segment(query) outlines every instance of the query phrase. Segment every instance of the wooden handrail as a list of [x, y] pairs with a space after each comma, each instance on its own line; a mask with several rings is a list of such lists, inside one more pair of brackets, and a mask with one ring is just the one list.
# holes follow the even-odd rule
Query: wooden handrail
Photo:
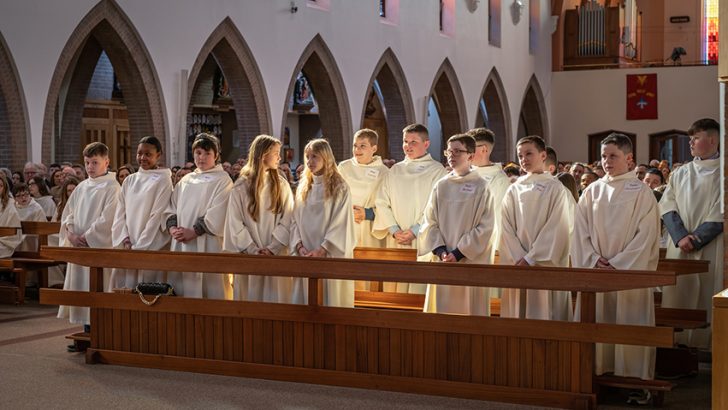
[[27, 221], [22, 221], [21, 224], [23, 233], [27, 234], [38, 235], [45, 235], [58, 234], [60, 230], [60, 222], [49, 222]]
[[417, 283], [511, 288], [561, 290], [588, 292], [605, 292], [676, 284], [675, 272], [653, 271], [624, 271], [551, 267], [529, 267], [465, 264], [449, 264], [413, 262], [361, 260], [330, 258], [309, 258], [289, 256], [263, 256], [228, 253], [199, 253], [156, 251], [136, 251], [105, 249], [49, 247], [44, 246], [41, 251], [41, 257], [93, 267], [158, 270], [165, 271], [224, 273], [236, 273], [275, 276], [303, 277], [314, 279], [339, 279]]
[[[402, 329], [462, 333], [478, 335], [503, 336], [584, 342], [612, 343], [666, 347], [673, 347], [673, 331], [669, 328], [608, 324], [497, 318], [474, 316], [435, 314], [423, 314], [419, 312], [400, 312], [388, 311], [385, 316], [380, 310], [356, 309], [356, 325], [377, 327], [386, 325]], [[142, 304], [136, 294], [108, 293], [43, 289], [41, 303], [112, 309], [131, 309], [141, 311], [204, 315], [213, 315], [223, 317], [240, 317], [243, 311], [246, 315], [268, 320], [287, 320], [294, 318], [313, 323], [330, 324], [350, 324], [352, 309], [321, 306], [292, 305], [287, 304], [167, 297], [162, 297], [153, 307]]]
[[11, 236], [17, 234], [20, 227], [0, 227], [0, 237], [3, 236]]

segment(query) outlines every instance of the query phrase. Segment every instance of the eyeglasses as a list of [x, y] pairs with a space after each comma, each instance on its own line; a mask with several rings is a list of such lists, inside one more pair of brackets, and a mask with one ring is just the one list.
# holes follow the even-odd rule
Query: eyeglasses
[[443, 152], [444, 156], [449, 157], [454, 156], [458, 156], [462, 154], [466, 154], [470, 153], [470, 152], [466, 150], [456, 149], [448, 149]]

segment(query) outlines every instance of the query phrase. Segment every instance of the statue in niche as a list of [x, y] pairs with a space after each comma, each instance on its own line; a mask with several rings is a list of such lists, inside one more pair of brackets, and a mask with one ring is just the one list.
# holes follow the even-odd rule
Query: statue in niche
[[213, 79], [214, 95], [214, 99], [230, 99], [230, 94], [229, 85], [221, 70], [217, 68]]
[[310, 111], [315, 105], [312, 91], [308, 80], [303, 73], [299, 73], [294, 86], [294, 94], [293, 109], [299, 111]]

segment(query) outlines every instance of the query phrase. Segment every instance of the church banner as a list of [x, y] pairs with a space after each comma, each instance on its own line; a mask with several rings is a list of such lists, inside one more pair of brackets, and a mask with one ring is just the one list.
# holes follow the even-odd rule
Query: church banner
[[626, 116], [627, 120], [658, 119], [657, 98], [657, 74], [637, 74], [635, 75], [627, 75], [627, 103]]

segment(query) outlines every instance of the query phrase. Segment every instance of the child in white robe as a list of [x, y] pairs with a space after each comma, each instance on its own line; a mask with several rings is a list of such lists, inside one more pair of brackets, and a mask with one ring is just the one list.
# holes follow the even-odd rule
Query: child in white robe
[[[229, 175], [218, 162], [220, 155], [219, 140], [213, 135], [202, 133], [197, 135], [192, 145], [194, 160], [197, 167], [195, 171], [184, 176], [175, 186], [168, 209], [165, 214], [166, 225], [172, 237], [171, 250], [175, 251], [213, 253], [222, 251], [223, 236], [229, 195], [233, 184]], [[219, 299], [232, 299], [231, 275], [227, 274], [192, 272], [169, 272], [167, 282], [173, 286], [177, 294], [185, 297]]]
[[[502, 218], [500, 251], [500, 264], [522, 266], [548, 266], [569, 267], [569, 246], [570, 234], [573, 224], [573, 208], [570, 204], [567, 192], [558, 179], [545, 171], [546, 150], [544, 141], [539, 136], [529, 136], [518, 140], [517, 149], [520, 166], [528, 173], [516, 180], [508, 189], [502, 204]], [[520, 289], [502, 289], [501, 316], [548, 320], [568, 320], [572, 318], [570, 292], [532, 289], [525, 290], [526, 299], [522, 301]]]
[[[78, 179], [74, 176], [67, 176], [59, 187], [59, 202], [51, 220], [53, 222], [60, 222], [66, 205], [72, 193], [78, 185], [79, 183]], [[65, 276], [66, 264], [56, 265], [48, 267], [48, 287], [62, 287], [65, 280]], [[59, 237], [61, 236], [57, 233], [48, 236], [48, 245], [58, 247], [60, 242]]]
[[[120, 189], [115, 177], [115, 173], [108, 171], [109, 161], [107, 146], [99, 142], [94, 142], [85, 147], [83, 153], [86, 171], [89, 177], [81, 182], [76, 188], [68, 200], [61, 217], [60, 246], [75, 247], [112, 248], [111, 229]], [[89, 291], [89, 267], [68, 263], [63, 290]], [[90, 320], [90, 311], [88, 307], [60, 306], [58, 318], [69, 318], [71, 323], [84, 324], [87, 331]], [[107, 273], [105, 269], [104, 284], [108, 281]], [[72, 344], [68, 349], [73, 349]]]
[[[725, 288], [723, 269], [724, 257], [723, 232], [723, 205], [720, 188], [722, 183], [719, 144], [721, 134], [719, 123], [711, 119], [702, 119], [695, 122], [689, 129], [691, 153], [694, 157], [693, 161], [687, 163], [672, 173], [660, 203], [660, 213], [670, 236], [670, 240], [667, 247], [667, 258], [710, 260], [709, 272], [678, 276], [676, 285], [663, 288], [662, 306], [671, 308], [698, 309], [707, 311], [708, 323], [712, 322], [712, 297]], [[711, 328], [690, 330], [676, 334], [676, 341], [696, 348], [709, 349], [711, 345]]]
[[42, 207], [46, 214], [46, 220], [50, 220], [52, 218], [56, 208], [56, 204], [48, 189], [45, 179], [41, 175], [36, 175], [30, 179], [27, 183], [30, 194], [35, 200]]
[[[27, 185], [21, 182], [14, 187], [14, 197], [16, 204], [16, 208], [22, 221], [47, 222], [45, 211], [39, 203], [31, 196]], [[37, 235], [36, 237], [36, 244], [37, 242]]]
[[[329, 143], [323, 139], [314, 139], [307, 144], [304, 151], [306, 165], [300, 180], [296, 196], [296, 203], [291, 231], [291, 247], [299, 257], [323, 257], [352, 258], [356, 239], [350, 189], [337, 170], [335, 159]], [[323, 303], [329, 306], [354, 307], [354, 280], [323, 280]], [[296, 279], [294, 288], [295, 300], [303, 299], [306, 304], [308, 299], [307, 279]]]
[[[601, 142], [601, 163], [607, 175], [588, 186], [581, 195], [577, 208], [574, 238], [571, 245], [572, 266], [580, 268], [590, 268], [632, 270], [656, 270], [659, 258], [659, 222], [658, 207], [651, 189], [639, 180], [634, 171], [629, 171], [629, 163], [632, 159], [632, 145], [630, 139], [622, 134], [613, 133]], [[653, 288], [598, 293], [596, 299], [596, 322], [655, 326]], [[596, 344], [596, 375], [612, 372], [619, 376], [653, 379], [656, 349], [652, 347], [642, 346]]]
[[[436, 183], [424, 212], [424, 222], [422, 226], [422, 234], [426, 248], [430, 250], [432, 260], [450, 263], [467, 263], [492, 264], [492, 238], [494, 214], [492, 200], [486, 181], [470, 166], [476, 147], [476, 140], [468, 134], [457, 134], [448, 139], [448, 149], [444, 152], [453, 171]], [[489, 316], [490, 312], [490, 289], [485, 287], [475, 287], [428, 284], [424, 312], [448, 313]]]
[[[284, 176], [278, 173], [281, 145], [279, 140], [267, 135], [258, 135], [250, 146], [247, 161], [233, 187], [230, 195], [225, 226], [223, 246], [224, 251], [244, 253], [254, 255], [287, 255], [290, 238], [290, 228], [294, 202], [290, 186]], [[303, 303], [302, 297], [294, 301], [293, 287], [294, 279], [290, 277], [279, 277], [235, 274], [233, 278], [233, 300], [241, 300], [286, 303]]]
[[[395, 164], [384, 178], [376, 196], [375, 203], [377, 214], [373, 226], [373, 236], [385, 240], [388, 248], [403, 248], [418, 249], [418, 237], [425, 207], [435, 183], [447, 174], [446, 169], [427, 152], [430, 142], [427, 128], [420, 124], [412, 124], [403, 129], [403, 149], [406, 156], [404, 161]], [[391, 283], [384, 282], [384, 290], [389, 292], [425, 294], [427, 284]], [[425, 262], [431, 258], [428, 254], [432, 249], [425, 249], [418, 253], [425, 254], [419, 258]]]
[[[136, 158], [140, 168], [138, 172], [128, 175], [123, 182], [112, 229], [113, 246], [117, 248], [155, 251], [168, 249], [170, 237], [166, 230], [162, 229], [164, 214], [169, 203], [172, 191], [171, 172], [168, 168], [159, 168], [157, 164], [162, 155], [162, 144], [154, 135], [141, 138], [137, 148]], [[114, 288], [125, 288], [134, 289], [139, 282], [166, 282], [166, 273], [157, 271], [143, 271], [120, 269], [114, 269], [108, 291]]]
[[[353, 157], [340, 163], [337, 168], [351, 190], [355, 227], [357, 238], [356, 246], [365, 247], [383, 248], [386, 244], [385, 240], [377, 238], [372, 235], [372, 224], [376, 216], [375, 199], [376, 193], [383, 179], [389, 171], [388, 167], [384, 165], [380, 156], [373, 155], [377, 152], [378, 134], [372, 129], [361, 129], [355, 133], [353, 145]], [[364, 281], [356, 281], [356, 290], [370, 290], [370, 283]]]
[[[0, 173], [0, 226], [5, 227], [21, 227], [19, 215], [15, 207], [15, 203], [10, 196], [8, 181], [3, 173]], [[12, 235], [0, 237], [0, 258], [7, 258], [11, 256], [22, 241], [20, 233]]]

